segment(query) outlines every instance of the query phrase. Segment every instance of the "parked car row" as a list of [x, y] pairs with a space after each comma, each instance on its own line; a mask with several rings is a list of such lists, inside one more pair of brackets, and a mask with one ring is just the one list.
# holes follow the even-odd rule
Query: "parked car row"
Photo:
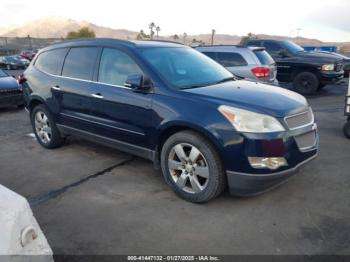
[[8, 70], [12, 70], [23, 69], [27, 68], [30, 63], [30, 61], [18, 55], [13, 55], [11, 56], [4, 56], [0, 57], [0, 68]]
[[222, 45], [218, 46], [210, 46], [198, 47], [195, 49], [206, 55], [213, 59], [225, 67], [236, 76], [243, 78], [252, 80], [259, 81], [269, 84], [278, 85], [278, 82], [276, 78], [277, 74], [277, 69], [275, 61], [272, 58], [265, 50], [264, 48], [258, 47], [247, 47], [227, 45]]
[[7, 73], [0, 69], [0, 108], [11, 106], [16, 106], [20, 107], [24, 105], [23, 94], [22, 89], [15, 77], [11, 76]]
[[[316, 157], [318, 149], [318, 134], [312, 110], [304, 96], [282, 88], [245, 80], [239, 80], [222, 66], [205, 55], [185, 45], [156, 41], [126, 41], [111, 39], [87, 39], [57, 43], [41, 50], [19, 80], [22, 84], [26, 105], [37, 141], [45, 148], [54, 148], [63, 145], [66, 135], [76, 135], [151, 160], [161, 168], [166, 183], [181, 197], [192, 202], [206, 202], [216, 197], [227, 188], [233, 195], [251, 195], [265, 191], [283, 182], [297, 171], [300, 167]], [[262, 48], [247, 48], [242, 56], [249, 58], [255, 63], [251, 70], [251, 77], [263, 79], [267, 71], [274, 73], [274, 64]], [[215, 58], [225, 62], [225, 57], [220, 54], [224, 48], [216, 51]]]
[[284, 41], [264, 39], [249, 40], [245, 46], [229, 46], [221, 45], [196, 47], [196, 49], [210, 57], [224, 66], [236, 76], [252, 80], [276, 85], [280, 82], [292, 83], [295, 91], [305, 95], [309, 95], [314, 93], [319, 89], [330, 83], [335, 83], [341, 80], [345, 75], [348, 76], [350, 69], [350, 59], [339, 54], [328, 52], [307, 52], [300, 46], [290, 41]]
[[34, 51], [30, 50], [25, 50], [20, 53], [21, 54], [16, 55], [4, 56], [0, 57], [0, 68], [8, 70], [12, 70], [23, 69], [27, 68], [29, 66], [30, 62], [35, 56], [38, 50]]

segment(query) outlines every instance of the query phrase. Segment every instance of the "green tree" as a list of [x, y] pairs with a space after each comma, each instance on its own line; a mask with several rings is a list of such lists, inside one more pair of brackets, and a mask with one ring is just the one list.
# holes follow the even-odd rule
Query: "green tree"
[[176, 34], [174, 35], [173, 36], [174, 41], [177, 41], [181, 38]]
[[137, 40], [149, 40], [150, 38], [150, 36], [146, 34], [145, 34], [143, 30], [140, 30], [140, 31], [136, 37]]
[[250, 40], [258, 39], [259, 38], [255, 35], [251, 33], [248, 33], [247, 36], [244, 36], [241, 38], [240, 45], [244, 45]]
[[72, 31], [67, 34], [66, 38], [68, 39], [85, 38], [94, 38], [96, 37], [95, 32], [87, 27], [83, 27], [77, 31]]

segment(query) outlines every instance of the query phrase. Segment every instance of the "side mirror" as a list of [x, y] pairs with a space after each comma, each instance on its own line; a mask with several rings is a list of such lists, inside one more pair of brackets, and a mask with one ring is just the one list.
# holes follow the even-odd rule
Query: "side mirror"
[[284, 58], [289, 56], [288, 52], [284, 49], [278, 52], [279, 57]]
[[125, 84], [126, 87], [130, 87], [131, 88], [135, 91], [141, 92], [145, 92], [149, 90], [152, 87], [151, 80], [147, 77], [141, 74], [134, 74], [128, 76], [126, 81]]

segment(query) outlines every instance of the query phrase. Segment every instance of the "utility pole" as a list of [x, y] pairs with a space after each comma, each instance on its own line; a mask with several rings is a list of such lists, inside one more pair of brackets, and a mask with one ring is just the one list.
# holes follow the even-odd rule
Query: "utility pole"
[[303, 28], [298, 28], [296, 29], [297, 31], [297, 39], [299, 39], [300, 32], [302, 29]]
[[212, 29], [211, 40], [211, 45], [214, 45], [214, 36], [216, 31], [214, 30], [216, 29]]
[[5, 42], [5, 49], [8, 56], [9, 54], [8, 44], [7, 37], [4, 38]]
[[29, 44], [29, 50], [32, 50], [32, 44], [30, 35], [27, 35], [28, 40]]

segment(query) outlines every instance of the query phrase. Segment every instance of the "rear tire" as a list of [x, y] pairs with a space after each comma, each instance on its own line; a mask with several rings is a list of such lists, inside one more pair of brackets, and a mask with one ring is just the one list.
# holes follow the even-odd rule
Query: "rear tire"
[[344, 126], [343, 128], [343, 132], [345, 136], [349, 139], [350, 139], [350, 120], [348, 120]]
[[223, 192], [226, 187], [226, 177], [219, 155], [213, 145], [205, 138], [196, 132], [190, 131], [182, 131], [171, 136], [163, 145], [161, 153], [161, 166], [163, 175], [166, 182], [178, 196], [188, 201], [196, 203], [201, 203], [206, 202], [216, 197]]
[[35, 107], [31, 112], [31, 121], [34, 133], [40, 145], [44, 147], [49, 149], [56, 148], [62, 145], [65, 139], [62, 137], [54, 121], [52, 116], [45, 106], [41, 104]]
[[296, 92], [297, 92], [304, 95], [310, 95], [315, 94], [319, 86], [319, 81], [316, 75], [310, 72], [302, 72], [295, 76], [293, 83], [293, 86]]

